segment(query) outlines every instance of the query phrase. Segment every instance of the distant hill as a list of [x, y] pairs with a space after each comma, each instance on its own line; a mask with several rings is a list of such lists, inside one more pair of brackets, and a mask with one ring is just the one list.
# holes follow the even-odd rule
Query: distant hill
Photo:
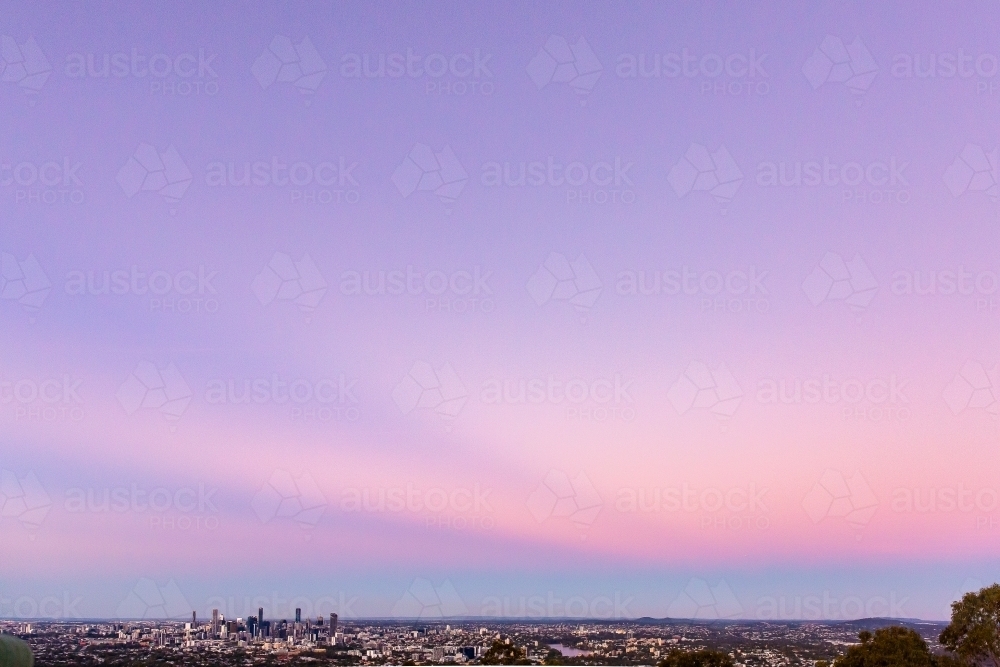
[[874, 630], [895, 625], [926, 631], [933, 629], [942, 630], [949, 624], [945, 621], [933, 621], [911, 618], [895, 618], [879, 617], [848, 620], [801, 619], [791, 620], [780, 619], [776, 620], [732, 619], [691, 619], [669, 618], [655, 618], [647, 616], [635, 619], [633, 623], [653, 625], [699, 624], [714, 625], [746, 625], [750, 624], [785, 625], [817, 624], [843, 627], [859, 630]]
[[948, 621], [929, 621], [920, 619], [908, 618], [896, 618], [874, 617], [847, 621], [841, 621], [833, 623], [843, 627], [856, 628], [859, 630], [876, 630], [885, 627], [896, 625], [907, 627], [917, 630], [943, 629], [948, 625]]

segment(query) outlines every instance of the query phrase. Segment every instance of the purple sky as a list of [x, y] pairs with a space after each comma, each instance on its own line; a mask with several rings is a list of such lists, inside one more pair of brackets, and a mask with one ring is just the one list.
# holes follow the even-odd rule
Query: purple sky
[[187, 616], [192, 609], [244, 617], [263, 604], [277, 616], [294, 608], [349, 617], [460, 615], [837, 619], [871, 615], [944, 618], [957, 594], [995, 581], [1000, 534], [998, 451], [1000, 264], [998, 253], [1000, 59], [985, 2], [937, 9], [841, 2], [763, 7], [585, 3], [283, 3], [270, 1], [133, 6], [126, 3], [0, 3], [2, 122], [0, 126], [0, 319], [0, 617]]

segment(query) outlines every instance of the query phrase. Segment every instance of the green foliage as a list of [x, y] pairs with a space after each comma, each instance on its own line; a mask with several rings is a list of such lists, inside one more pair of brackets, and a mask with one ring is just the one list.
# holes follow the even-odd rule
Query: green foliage
[[952, 655], [937, 655], [935, 658], [935, 663], [936, 667], [967, 667], [970, 664]]
[[550, 649], [543, 660], [542, 664], [547, 665], [563, 665], [563, 655], [558, 649]]
[[665, 658], [658, 663], [658, 667], [734, 667], [734, 662], [728, 654], [718, 651], [710, 650], [688, 651], [682, 651], [674, 649]]
[[877, 630], [874, 634], [867, 631], [859, 633], [860, 645], [850, 647], [845, 655], [838, 658], [834, 663], [834, 667], [935, 667], [936, 661], [920, 634], [913, 630], [898, 626], [891, 626]]
[[483, 656], [480, 664], [493, 665], [503, 665], [530, 664], [525, 655], [525, 651], [513, 644], [509, 644], [497, 638]]
[[0, 636], [0, 667], [32, 667], [34, 660], [32, 652], [28, 644], [14, 636], [4, 634]]
[[952, 619], [950, 625], [942, 632], [939, 642], [951, 651], [965, 664], [1000, 666], [1000, 584], [994, 584], [975, 593], [966, 593], [961, 600], [952, 604]]

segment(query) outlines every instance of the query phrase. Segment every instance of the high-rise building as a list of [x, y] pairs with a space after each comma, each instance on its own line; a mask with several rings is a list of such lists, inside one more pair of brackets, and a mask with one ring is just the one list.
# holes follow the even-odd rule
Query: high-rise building
[[331, 638], [336, 634], [338, 621], [338, 613], [330, 613], [330, 625], [329, 634]]
[[212, 636], [218, 636], [220, 629], [219, 611], [217, 608], [212, 610]]
[[192, 628], [196, 627], [197, 622], [196, 617], [196, 611], [192, 611]]
[[301, 608], [296, 608], [295, 611], [295, 622], [300, 624], [301, 620]]

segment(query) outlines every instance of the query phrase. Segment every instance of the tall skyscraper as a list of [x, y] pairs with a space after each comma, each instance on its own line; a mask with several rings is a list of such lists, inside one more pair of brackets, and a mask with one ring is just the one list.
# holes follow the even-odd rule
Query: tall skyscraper
[[220, 630], [219, 619], [219, 611], [217, 608], [212, 610], [212, 632], [213, 636], [218, 636]]
[[196, 620], [196, 611], [192, 611], [192, 629], [197, 626], [196, 625], [197, 621]]
[[338, 617], [338, 613], [330, 613], [330, 628], [329, 633], [332, 638], [335, 634], [337, 629]]
[[301, 608], [296, 608], [295, 613], [295, 622], [300, 624], [301, 620]]

